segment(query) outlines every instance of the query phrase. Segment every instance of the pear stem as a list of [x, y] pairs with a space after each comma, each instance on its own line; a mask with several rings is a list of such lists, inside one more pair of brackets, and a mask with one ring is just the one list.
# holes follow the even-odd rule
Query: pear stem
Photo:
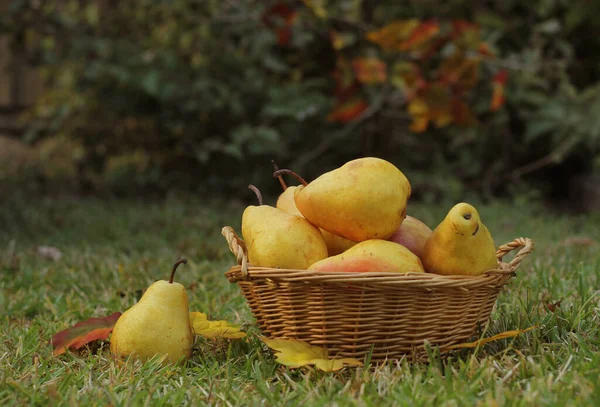
[[187, 264], [187, 260], [186, 258], [182, 258], [174, 264], [170, 277], [169, 282], [171, 284], [173, 283], [175, 272], [178, 266], [182, 263]]
[[259, 205], [263, 205], [263, 198], [261, 193], [257, 187], [251, 184], [247, 187], [250, 189], [255, 193], [258, 199]]
[[294, 176], [302, 185], [307, 186], [308, 182], [306, 181], [299, 175], [293, 171], [288, 169], [280, 169], [282, 170], [278, 170], [273, 173], [273, 177], [280, 177], [284, 174], [288, 174]]
[[[277, 177], [284, 191], [287, 189], [287, 186], [281, 175], [277, 176]], [[271, 161], [275, 172], [279, 171], [279, 167], [278, 166], [273, 159]]]

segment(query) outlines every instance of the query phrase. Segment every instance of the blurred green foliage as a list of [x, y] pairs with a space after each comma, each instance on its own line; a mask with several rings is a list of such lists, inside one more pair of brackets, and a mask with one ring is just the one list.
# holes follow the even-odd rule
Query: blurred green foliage
[[[600, 3], [582, 0], [477, 2], [464, 0], [441, 1], [377, 2], [354, 0], [322, 1], [194, 0], [83, 1], [47, 2], [14, 0], [0, 20], [0, 32], [9, 36], [14, 51], [25, 51], [29, 62], [40, 67], [48, 88], [29, 115], [26, 140], [41, 148], [39, 171], [47, 181], [75, 180], [82, 187], [130, 192], [148, 188], [163, 190], [176, 185], [241, 196], [249, 182], [277, 193], [277, 183], [271, 180], [271, 158], [309, 178], [359, 155], [375, 155], [390, 159], [402, 169], [413, 183], [415, 194], [431, 200], [443, 195], [458, 198], [471, 191], [492, 194], [506, 191], [506, 184], [527, 177], [549, 191], [553, 185], [540, 183], [559, 162], [573, 171], [591, 171], [600, 137], [600, 29]], [[466, 125], [429, 126], [422, 134], [411, 131], [408, 89], [396, 86], [392, 68], [398, 60], [416, 63], [427, 75], [434, 75], [440, 67], [401, 52], [391, 54], [366, 38], [368, 34], [396, 20], [449, 21], [456, 19], [478, 25], [480, 37], [496, 57], [484, 60], [477, 69], [476, 83], [462, 96], [474, 119]], [[373, 58], [386, 62], [387, 80], [360, 84], [359, 94], [365, 108], [347, 120], [331, 120], [331, 112], [339, 108], [339, 59]], [[492, 113], [489, 106], [494, 90], [492, 79], [500, 70], [508, 72], [504, 105]], [[452, 45], [435, 51], [442, 57], [452, 52]], [[339, 35], [344, 45], [334, 44], [332, 30]]]

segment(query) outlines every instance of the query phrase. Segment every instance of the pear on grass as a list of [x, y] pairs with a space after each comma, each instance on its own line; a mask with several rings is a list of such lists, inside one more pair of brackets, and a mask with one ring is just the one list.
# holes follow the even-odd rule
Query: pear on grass
[[426, 272], [444, 275], [469, 275], [474, 276], [479, 275], [486, 271], [497, 267], [496, 249], [493, 239], [485, 225], [481, 222], [478, 212], [473, 206], [467, 203], [457, 203], [448, 213], [444, 220], [436, 227], [431, 236], [426, 242], [422, 259]]
[[[281, 185], [284, 190], [277, 200], [276, 207], [290, 214], [302, 217], [304, 216], [302, 215], [296, 206], [294, 199], [296, 192], [302, 190], [308, 183], [300, 176], [294, 172], [286, 169], [279, 170], [276, 164], [273, 161], [273, 165], [275, 170], [273, 176], [278, 178]], [[319, 229], [324, 239], [328, 249], [328, 256], [338, 255], [356, 244], [355, 242], [333, 234], [323, 229]], [[287, 186], [283, 180], [282, 175], [284, 174], [290, 174], [297, 178], [302, 184], [298, 186]]]
[[120, 316], [115, 325], [111, 336], [110, 349], [113, 354], [119, 357], [134, 357], [144, 361], [159, 355], [163, 355], [164, 360], [173, 363], [191, 358], [193, 343], [193, 333], [190, 321], [187, 292], [182, 284], [172, 282], [178, 265], [188, 261], [182, 258], [173, 267], [169, 281], [161, 280], [155, 282], [146, 290], [139, 302], [134, 305]]
[[406, 215], [406, 205], [411, 193], [409, 181], [397, 167], [385, 160], [373, 157], [367, 157], [350, 161], [337, 169], [323, 174], [301, 190], [295, 192], [295, 202], [298, 209], [306, 219], [317, 226], [335, 235], [357, 242], [372, 239], [388, 239], [399, 227]]
[[401, 273], [412, 272], [424, 272], [421, 260], [407, 248], [397, 243], [378, 239], [371, 239], [359, 243], [341, 254], [324, 259], [311, 265], [308, 269], [318, 271], [368, 272], [397, 272]]
[[298, 269], [305, 270], [310, 264], [327, 257], [327, 246], [319, 230], [304, 218], [292, 215], [274, 207], [262, 204], [262, 196], [256, 187], [250, 184], [249, 188], [256, 192], [259, 202], [259, 206], [248, 206], [242, 216], [242, 235], [246, 245], [250, 264], [256, 266], [291, 269]]

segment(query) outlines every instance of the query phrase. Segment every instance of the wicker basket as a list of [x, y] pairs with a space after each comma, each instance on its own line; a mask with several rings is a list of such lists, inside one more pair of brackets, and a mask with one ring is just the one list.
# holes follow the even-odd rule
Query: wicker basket
[[[466, 341], [488, 320], [497, 297], [504, 285], [513, 277], [519, 264], [533, 249], [533, 242], [527, 238], [518, 238], [497, 250], [498, 267], [479, 276], [445, 276], [423, 273], [368, 272], [364, 273], [326, 272], [257, 267], [248, 264], [245, 244], [230, 227], [224, 227], [222, 232], [239, 263], [225, 274], [229, 281], [239, 285], [263, 334], [268, 337], [295, 338], [312, 344], [326, 347], [332, 356], [362, 358], [369, 353], [373, 362], [406, 357], [410, 360], [426, 359], [425, 342], [438, 347], [441, 353], [446, 353], [451, 345]], [[510, 263], [501, 262], [506, 253], [521, 248]]]

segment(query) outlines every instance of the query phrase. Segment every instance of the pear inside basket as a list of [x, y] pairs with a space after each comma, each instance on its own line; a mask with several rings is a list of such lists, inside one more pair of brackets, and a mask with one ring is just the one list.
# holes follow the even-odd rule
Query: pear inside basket
[[[263, 205], [261, 193], [252, 185], [260, 204], [247, 207], [242, 216], [242, 240], [231, 227], [225, 226], [221, 231], [238, 263], [225, 273], [229, 281], [238, 284], [264, 336], [274, 338], [291, 338], [327, 348], [331, 357], [350, 357], [361, 359], [368, 355], [373, 362], [406, 357], [415, 361], [425, 358], [427, 343], [445, 353], [454, 345], [467, 341], [487, 323], [499, 293], [514, 275], [519, 264], [533, 249], [533, 242], [527, 238], [520, 238], [496, 248], [491, 234], [481, 220], [476, 208], [466, 203], [457, 203], [433, 231], [418, 219], [405, 215], [411, 186], [402, 172], [385, 160], [368, 157], [349, 162], [337, 169], [322, 175], [310, 183], [288, 170], [276, 170], [274, 174], [284, 188], [275, 206]], [[286, 174], [296, 175], [302, 185], [288, 188], [281, 178]], [[504, 262], [503, 257], [513, 250], [519, 250], [510, 262]], [[390, 181], [383, 185], [375, 181], [382, 177]]]

